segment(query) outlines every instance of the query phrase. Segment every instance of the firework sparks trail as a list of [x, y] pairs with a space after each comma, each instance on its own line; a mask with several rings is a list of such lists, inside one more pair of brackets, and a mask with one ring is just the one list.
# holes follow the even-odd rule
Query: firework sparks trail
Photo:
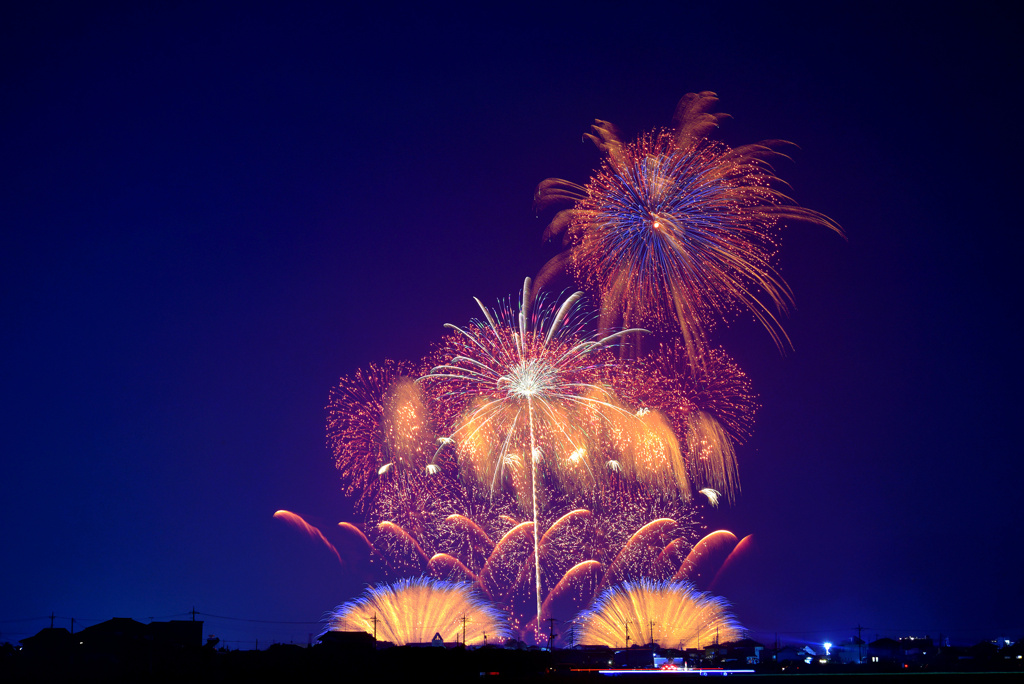
[[500, 613], [474, 593], [469, 585], [422, 578], [401, 580], [393, 584], [369, 587], [361, 598], [339, 606], [330, 614], [324, 631], [362, 631], [375, 634], [380, 638], [398, 645], [430, 642], [436, 632], [446, 642], [457, 642], [464, 632], [466, 644], [481, 643], [488, 637], [500, 639], [510, 635]]
[[659, 643], [680, 648], [696, 648], [703, 636], [706, 645], [712, 635], [721, 641], [731, 641], [740, 637], [740, 628], [728, 611], [728, 606], [723, 599], [697, 591], [688, 582], [656, 582], [644, 580], [637, 582], [625, 582], [610, 588], [599, 597], [592, 608], [582, 613], [578, 618], [580, 642], [617, 647], [628, 645], [630, 624], [634, 627], [635, 642], [646, 638], [648, 643]]
[[775, 150], [782, 142], [769, 141], [733, 148], [706, 138], [727, 115], [710, 113], [717, 100], [715, 93], [703, 92], [682, 97], [671, 129], [641, 135], [637, 140], [624, 144], [612, 124], [598, 120], [588, 136], [606, 156], [599, 169], [586, 186], [551, 178], [538, 185], [535, 204], [538, 210], [567, 201], [574, 205], [557, 213], [543, 234], [545, 239], [562, 236], [566, 250], [543, 267], [537, 279], [542, 284], [557, 272], [565, 269], [600, 294], [602, 330], [619, 321], [626, 327], [640, 324], [661, 327], [671, 320], [681, 333], [692, 363], [700, 363], [707, 327], [736, 309], [748, 309], [767, 330], [781, 350], [790, 344], [769, 304], [784, 314], [792, 303], [791, 291], [772, 265], [777, 247], [776, 227], [780, 222], [799, 221], [823, 225], [842, 234], [840, 227], [825, 215], [799, 206], [780, 189], [784, 184], [776, 175], [769, 161], [783, 155]]
[[[448, 439], [457, 445], [480, 445], [469, 450], [475, 474], [495, 491], [502, 483], [506, 466], [514, 471], [519, 464], [513, 455], [524, 450], [529, 461], [529, 504], [532, 516], [537, 616], [541, 614], [542, 600], [539, 525], [539, 466], [543, 459], [547, 471], [565, 481], [578, 480], [583, 473], [593, 479], [594, 466], [580, 457], [587, 452], [587, 435], [579, 429], [586, 416], [623, 413], [607, 389], [597, 384], [602, 363], [598, 352], [619, 340], [623, 335], [640, 330], [624, 330], [599, 339], [581, 339], [578, 332], [585, 320], [575, 309], [583, 293], [572, 294], [556, 309], [536, 308], [531, 312], [531, 280], [526, 278], [516, 315], [497, 315], [476, 299], [486, 321], [464, 328], [447, 324], [455, 333], [442, 353], [445, 362], [434, 367], [424, 378], [445, 398], [472, 399]], [[500, 444], [496, 458], [492, 451], [493, 444]]]

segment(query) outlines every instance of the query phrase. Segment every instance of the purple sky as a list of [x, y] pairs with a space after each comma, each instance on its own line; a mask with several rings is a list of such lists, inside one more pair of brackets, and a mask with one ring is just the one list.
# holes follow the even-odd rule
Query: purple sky
[[[324, 404], [337, 377], [384, 358], [419, 358], [449, 323], [474, 316], [474, 294], [488, 303], [512, 293], [552, 255], [530, 206], [536, 182], [553, 175], [583, 182], [600, 158], [580, 137], [595, 116], [615, 122], [627, 135], [669, 122], [676, 100], [688, 91], [715, 90], [732, 116], [718, 136], [731, 145], [778, 137], [801, 145], [778, 170], [797, 200], [843, 224], [849, 244], [820, 228], [797, 225], [784, 233], [780, 267], [796, 295], [797, 309], [786, 325], [796, 351], [781, 357], [763, 330], [741, 318], [719, 338], [751, 377], [763, 405], [753, 439], [739, 450], [743, 496], [711, 524], [755, 536], [756, 549], [722, 590], [755, 636], [779, 632], [783, 640], [837, 641], [861, 623], [867, 636], [942, 633], [967, 641], [985, 636], [1024, 637], [1020, 439], [1012, 439], [1021, 411], [1019, 235], [1021, 34], [1009, 18], [977, 7], [970, 16], [898, 14], [887, 5], [811, 11], [777, 4], [651, 4], [641, 11], [610, 2], [538, 8], [365, 10], [244, 3], [152, 3], [88, 7], [33, 2], [0, 15], [0, 210], [0, 371], [3, 381], [0, 489], [0, 641], [15, 641], [49, 624], [33, 618], [54, 612], [84, 625], [119, 615], [143, 620], [188, 612], [261, 620], [308, 622], [361, 591], [326, 551], [270, 516], [285, 507], [326, 526], [351, 517], [324, 444]], [[304, 640], [317, 625], [282, 625], [209, 618], [206, 631], [231, 641]]]

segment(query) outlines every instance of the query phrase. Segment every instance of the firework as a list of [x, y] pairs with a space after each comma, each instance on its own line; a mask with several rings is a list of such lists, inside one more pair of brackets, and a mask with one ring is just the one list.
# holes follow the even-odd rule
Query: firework
[[588, 644], [601, 644], [611, 647], [628, 647], [630, 641], [637, 643], [654, 643], [681, 648], [698, 648], [700, 643], [707, 644], [716, 641], [726, 642], [739, 638], [741, 629], [730, 614], [723, 599], [697, 591], [687, 582], [654, 582], [645, 580], [637, 582], [626, 582], [607, 589], [596, 601], [594, 606], [580, 615], [577, 621], [579, 625], [578, 642]]
[[612, 383], [628, 386], [621, 378], [630, 377], [636, 386], [642, 385], [645, 367], [628, 367], [610, 351], [625, 335], [646, 332], [631, 328], [597, 339], [585, 332], [592, 318], [580, 310], [581, 292], [568, 297], [561, 305], [550, 305], [542, 294], [533, 302], [528, 278], [516, 311], [506, 307], [493, 311], [478, 302], [486, 320], [473, 322], [465, 329], [449, 325], [453, 331], [432, 356], [434, 368], [422, 378], [437, 413], [436, 422], [449, 432], [437, 454], [456, 453], [467, 489], [481, 485], [491, 499], [502, 491], [512, 492], [524, 512], [558, 493], [581, 497], [614, 475], [661, 493], [673, 489], [684, 499], [690, 497], [683, 454], [671, 424], [649, 410], [637, 411], [617, 397]]
[[[538, 635], [544, 620], [578, 618], [586, 641], [617, 646], [631, 640], [686, 645], [736, 637], [737, 628], [721, 600], [704, 593], [751, 544], [722, 529], [700, 538], [699, 505], [732, 501], [740, 489], [734, 447], [750, 436], [757, 407], [748, 379], [728, 356], [706, 344], [709, 328], [744, 308], [763, 324], [781, 348], [788, 341], [775, 316], [791, 304], [791, 292], [773, 267], [780, 225], [793, 220], [814, 223], [842, 232], [834, 222], [789, 200], [770, 164], [778, 144], [767, 142], [733, 149], [707, 138], [725, 116], [712, 111], [718, 98], [704, 92], [682, 98], [671, 129], [650, 132], [626, 144], [610, 123], [598, 121], [589, 137], [606, 157], [587, 186], [549, 178], [537, 188], [538, 209], [563, 200], [573, 204], [553, 218], [544, 237], [562, 236], [565, 248], [540, 271], [539, 284], [561, 269], [598, 294], [599, 310], [587, 314], [580, 291], [555, 302], [526, 281], [518, 301], [491, 309], [476, 300], [483, 317], [451, 330], [421, 365], [390, 361], [357, 372], [332, 389], [328, 409], [328, 441], [347, 496], [355, 498], [362, 523], [340, 523], [334, 533], [345, 546], [333, 545], [322, 532], [287, 510], [274, 514], [332, 550], [340, 562], [375, 562], [386, 577], [407, 579], [375, 588], [331, 614], [330, 628], [375, 631], [397, 644], [429, 640], [436, 631], [450, 641], [468, 616], [467, 641], [512, 631], [523, 640]], [[660, 337], [632, 326], [649, 325]], [[506, 613], [501, 619], [482, 599]]]
[[359, 495], [363, 502], [376, 475], [393, 468], [396, 459], [401, 464], [406, 454], [398, 453], [400, 444], [410, 441], [403, 435], [396, 441], [396, 427], [385, 417], [394, 411], [394, 388], [404, 380], [414, 376], [413, 365], [405, 362], [386, 361], [382, 366], [371, 365], [367, 370], [359, 369], [350, 377], [343, 377], [338, 385], [331, 390], [327, 410], [327, 441], [343, 483], [343, 492], [348, 496]]
[[337, 549], [323, 534], [318, 528], [308, 522], [299, 515], [287, 510], [282, 509], [275, 512], [272, 516], [276, 519], [282, 520], [302, 531], [311, 538], [325, 545], [334, 555], [340, 564], [344, 565], [342, 558]]
[[692, 364], [684, 345], [679, 339], [659, 343], [648, 355], [623, 367], [626, 371], [616, 373], [614, 380], [616, 393], [645, 410], [658, 411], [666, 416], [675, 434], [681, 435], [684, 442], [686, 478], [694, 489], [709, 489], [716, 492], [708, 497], [714, 504], [721, 493], [732, 503], [740, 487], [734, 444], [743, 442], [751, 434], [755, 415], [758, 407], [749, 379], [723, 350], [715, 348], [705, 350], [702, 363]]
[[711, 415], [727, 432], [733, 441], [742, 443], [752, 435], [755, 416], [759, 408], [750, 380], [740, 367], [721, 348], [708, 348], [702, 356], [702, 363], [696, 364], [691, 361], [681, 340], [675, 339], [659, 342], [648, 354], [628, 365], [622, 366], [625, 372], [617, 373], [614, 380], [616, 393], [637, 406], [660, 411], [667, 416], [677, 434], [685, 435], [695, 413]]
[[[548, 306], [543, 296], [531, 303], [530, 279], [526, 280], [516, 311], [504, 306], [493, 311], [476, 300], [485, 318], [464, 328], [448, 324], [453, 331], [434, 356], [439, 363], [422, 379], [450, 417], [442, 421], [452, 427], [446, 442], [458, 451], [468, 474], [494, 492], [508, 487], [523, 497], [522, 486], [535, 489], [538, 466], [546, 477], [554, 478], [564, 487], [587, 486], [603, 465], [592, 448], [591, 424], [609, 424], [631, 413], [618, 404], [604, 380], [605, 369], [615, 362], [605, 351], [629, 331], [622, 331], [597, 340], [584, 333], [591, 319], [580, 310], [581, 292], [572, 295], [559, 305]], [[529, 510], [535, 495], [523, 496]]]
[[346, 377], [332, 390], [328, 406], [327, 436], [346, 494], [356, 497], [357, 508], [365, 515], [365, 536], [367, 545], [378, 552], [377, 558], [388, 559], [382, 567], [388, 577], [402, 577], [425, 572], [437, 540], [435, 536], [439, 521], [462, 509], [463, 491], [442, 460], [431, 462], [437, 445], [427, 401], [415, 380], [416, 372], [411, 363], [388, 361]]
[[[736, 537], [722, 530], [697, 542], [701, 528], [694, 506], [667, 497], [660, 502], [607, 493], [595, 498], [596, 508], [577, 508], [541, 514], [539, 553], [542, 604], [537, 618], [533, 521], [516, 522], [503, 516], [479, 522], [455, 514], [440, 523], [440, 530], [423, 536], [390, 524], [387, 543], [376, 547], [369, 545], [368, 552], [384, 560], [388, 574], [411, 575], [424, 572], [438, 580], [467, 582], [509, 616], [509, 625], [519, 639], [530, 639], [549, 617], [565, 622], [587, 607], [600, 590], [623, 581], [683, 579], [708, 584], [735, 545]], [[424, 546], [413, 546], [414, 538], [425, 541]]]
[[346, 495], [357, 496], [357, 506], [376, 520], [390, 520], [402, 510], [414, 515], [429, 510], [432, 502], [450, 499], [457, 487], [444, 471], [442, 460], [430, 462], [436, 452], [437, 440], [431, 425], [430, 411], [415, 379], [416, 375], [412, 363], [387, 361], [379, 366], [373, 365], [342, 380], [331, 392], [328, 405], [327, 437]]
[[541, 567], [539, 553], [539, 470], [569, 485], [593, 481], [596, 464], [589, 459], [588, 434], [582, 427], [596, 418], [623, 413], [607, 389], [598, 383], [604, 362], [599, 352], [629, 331], [622, 331], [597, 340], [580, 335], [587, 319], [576, 309], [582, 293], [573, 294], [557, 307], [544, 307], [542, 298], [531, 311], [530, 279], [526, 279], [516, 313], [500, 308], [496, 314], [476, 300], [486, 320], [464, 328], [448, 325], [454, 331], [438, 354], [445, 362], [434, 367], [424, 378], [441, 399], [465, 406], [449, 438], [475, 477], [493, 490], [501, 489], [507, 479], [532, 512], [537, 615], [541, 614]]
[[328, 616], [326, 631], [362, 631], [375, 634], [378, 639], [399, 645], [430, 642], [436, 633], [446, 642], [460, 641], [464, 633], [465, 644], [483, 643], [485, 639], [503, 638], [508, 635], [508, 630], [500, 613], [474, 593], [468, 585], [422, 578], [397, 581], [393, 584], [368, 588], [361, 598], [341, 605]]
[[790, 290], [772, 265], [777, 247], [776, 228], [780, 222], [801, 221], [823, 225], [841, 233], [839, 226], [822, 214], [796, 205], [784, 192], [769, 162], [780, 155], [777, 140], [731, 148], [706, 137], [726, 115], [710, 113], [718, 98], [712, 93], [689, 94], [680, 101], [672, 128], [643, 135], [624, 145], [612, 125], [599, 120], [589, 136], [606, 156], [587, 186], [551, 178], [537, 187], [537, 209], [568, 200], [574, 205], [558, 213], [545, 231], [545, 239], [562, 235], [567, 249], [542, 268], [538, 283], [565, 268], [600, 295], [602, 330], [621, 321], [622, 326], [670, 324], [681, 332], [691, 360], [699, 363], [708, 326], [736, 309], [747, 309], [764, 325], [780, 348], [789, 343], [773, 311], [786, 312], [792, 301]]

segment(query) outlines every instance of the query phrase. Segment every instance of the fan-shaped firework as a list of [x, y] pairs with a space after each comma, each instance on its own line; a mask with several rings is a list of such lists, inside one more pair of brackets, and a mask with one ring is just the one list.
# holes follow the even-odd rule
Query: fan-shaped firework
[[474, 593], [468, 585], [422, 578], [398, 581], [394, 584], [368, 588], [362, 598], [343, 604], [330, 614], [325, 631], [361, 631], [376, 634], [379, 639], [399, 645], [430, 642], [436, 632], [446, 642], [459, 642], [465, 629], [465, 644], [483, 643], [484, 639], [498, 639], [506, 637], [509, 633], [501, 614]]
[[781, 221], [808, 221], [840, 231], [838, 225], [820, 213], [798, 206], [778, 188], [782, 185], [768, 161], [778, 156], [776, 140], [734, 148], [705, 138], [725, 115], [709, 113], [718, 98], [711, 92], [686, 95], [679, 103], [673, 129], [641, 135], [636, 141], [623, 145], [611, 124], [598, 120], [590, 137], [607, 156], [586, 187], [554, 178], [541, 183], [536, 194], [538, 209], [563, 200], [573, 201], [575, 206], [558, 213], [545, 232], [546, 239], [563, 233], [567, 251], [549, 262], [538, 277], [539, 284], [566, 265], [576, 277], [600, 293], [602, 329], [621, 321], [623, 326], [658, 325], [672, 320], [681, 332], [692, 361], [698, 362], [707, 326], [737, 307], [748, 309], [766, 327], [779, 347], [788, 341], [771, 309], [787, 311], [792, 293], [771, 264], [776, 250], [776, 225]]
[[740, 638], [740, 629], [728, 611], [728, 607], [724, 600], [695, 590], [688, 582], [662, 582], [640, 581], [623, 583], [610, 588], [599, 597], [592, 608], [581, 614], [577, 621], [580, 626], [576, 636], [579, 643], [605, 645], [611, 647], [628, 646], [629, 641], [636, 643], [658, 643], [664, 646], [683, 648], [697, 648], [700, 643], [708, 644], [716, 639], [723, 642]]

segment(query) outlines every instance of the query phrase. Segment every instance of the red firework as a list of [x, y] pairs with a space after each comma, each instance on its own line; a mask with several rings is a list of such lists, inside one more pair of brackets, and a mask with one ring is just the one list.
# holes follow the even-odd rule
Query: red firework
[[357, 497], [357, 504], [364, 512], [379, 504], [390, 508], [403, 507], [397, 500], [421, 501], [425, 498], [434, 498], [452, 488], [453, 484], [440, 462], [429, 464], [436, 452], [437, 440], [431, 425], [430, 410], [415, 381], [416, 376], [412, 363], [389, 360], [342, 379], [331, 392], [327, 409], [327, 442], [342, 480], [344, 494]]

